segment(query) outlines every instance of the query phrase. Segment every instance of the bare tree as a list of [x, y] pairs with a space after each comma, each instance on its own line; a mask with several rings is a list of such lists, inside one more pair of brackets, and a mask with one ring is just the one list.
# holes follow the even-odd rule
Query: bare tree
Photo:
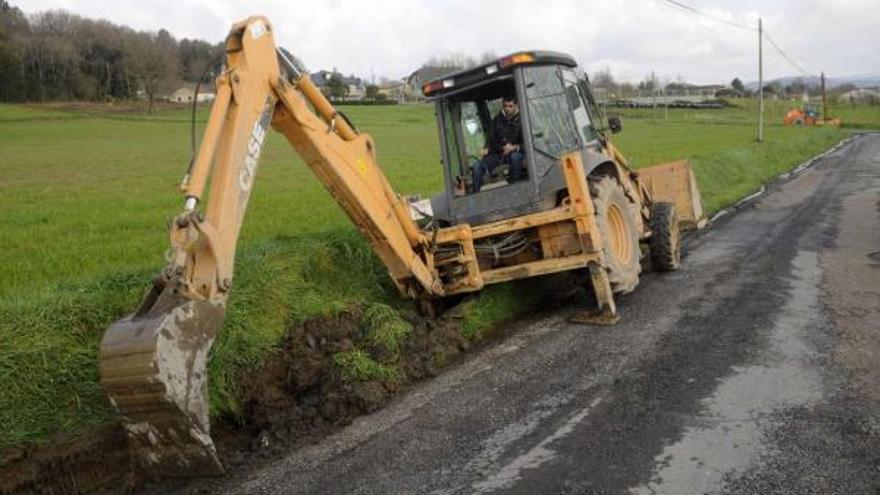
[[480, 65], [485, 64], [487, 64], [496, 60], [499, 58], [494, 52], [484, 52], [479, 58], [479, 63]]
[[179, 69], [179, 61], [177, 55], [177, 46], [175, 40], [164, 28], [157, 33], [140, 33], [127, 47], [127, 55], [128, 63], [134, 75], [141, 83], [148, 102], [148, 113], [152, 114], [156, 98], [161, 92], [168, 91], [177, 80]]
[[645, 75], [643, 80], [638, 83], [638, 89], [645, 91], [653, 91], [657, 89], [658, 84], [655, 77], [653, 73]]
[[423, 67], [431, 67], [457, 69], [463, 69], [473, 67], [477, 65], [476, 60], [472, 57], [463, 53], [453, 53], [438, 57], [431, 57], [423, 65]]
[[25, 95], [25, 77], [22, 60], [22, 49], [20, 41], [27, 33], [29, 29], [29, 25], [22, 11], [12, 6], [5, 0], [0, 0], [0, 101], [17, 101], [23, 99]]
[[42, 102], [48, 99], [72, 99], [77, 96], [77, 90], [81, 84], [79, 67], [81, 62], [81, 56], [72, 40], [76, 31], [76, 25], [80, 18], [63, 11], [48, 11], [32, 16], [30, 23], [30, 32], [24, 40], [23, 63], [27, 83], [34, 88], [37, 100]]
[[602, 88], [610, 92], [614, 92], [617, 88], [617, 84], [609, 66], [607, 66], [602, 69], [596, 71], [590, 79], [593, 87]]

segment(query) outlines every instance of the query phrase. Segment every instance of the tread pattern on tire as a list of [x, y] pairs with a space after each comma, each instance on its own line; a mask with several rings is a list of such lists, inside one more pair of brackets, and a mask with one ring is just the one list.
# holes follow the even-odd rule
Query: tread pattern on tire
[[[612, 291], [616, 293], [628, 293], [635, 289], [639, 281], [639, 274], [641, 270], [639, 242], [635, 222], [631, 215], [632, 209], [623, 189], [615, 178], [608, 176], [604, 176], [596, 180], [590, 182], [590, 188], [596, 214], [597, 225], [603, 238], [603, 249], [609, 269], [608, 276]], [[618, 208], [623, 212], [631, 243], [632, 255], [628, 264], [619, 264], [611, 253], [607, 241], [609, 234], [609, 228], [606, 215], [607, 209], [612, 202], [617, 204]]]
[[672, 271], [678, 269], [680, 265], [680, 235], [675, 207], [672, 203], [658, 202], [653, 205], [651, 213], [651, 231], [650, 246], [652, 269], [659, 271]]

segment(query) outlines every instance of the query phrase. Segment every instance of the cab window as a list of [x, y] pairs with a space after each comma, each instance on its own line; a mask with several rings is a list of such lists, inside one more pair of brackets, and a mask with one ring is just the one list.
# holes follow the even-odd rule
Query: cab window
[[598, 137], [587, 108], [588, 103], [579, 84], [577, 75], [572, 70], [563, 70], [563, 77], [568, 105], [573, 117], [575, 126], [584, 145], [593, 141]]
[[578, 148], [578, 139], [573, 118], [567, 102], [561, 71], [556, 67], [536, 66], [524, 68], [524, 74], [529, 110], [529, 120], [531, 129], [533, 145], [536, 151], [557, 158], [566, 152]]

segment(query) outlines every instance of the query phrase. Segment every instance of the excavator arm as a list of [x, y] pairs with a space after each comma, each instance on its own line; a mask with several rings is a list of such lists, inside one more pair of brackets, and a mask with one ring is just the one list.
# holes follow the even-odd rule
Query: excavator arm
[[171, 223], [169, 261], [136, 311], [113, 324], [105, 333], [100, 348], [100, 379], [113, 405], [119, 410], [129, 435], [135, 459], [143, 471], [163, 476], [185, 476], [219, 474], [223, 469], [209, 434], [206, 365], [210, 348], [224, 319], [226, 300], [232, 284], [236, 244], [257, 171], [261, 150], [270, 126], [283, 134], [367, 239], [389, 271], [399, 290], [410, 297], [443, 297], [444, 287], [425, 252], [429, 241], [412, 220], [406, 202], [393, 191], [377, 163], [375, 144], [368, 135], [359, 132], [331, 105], [289, 53], [276, 47], [271, 24], [263, 17], [251, 17], [233, 26], [226, 43], [227, 68], [217, 80], [217, 92], [197, 157], [181, 185], [185, 200], [184, 212]]

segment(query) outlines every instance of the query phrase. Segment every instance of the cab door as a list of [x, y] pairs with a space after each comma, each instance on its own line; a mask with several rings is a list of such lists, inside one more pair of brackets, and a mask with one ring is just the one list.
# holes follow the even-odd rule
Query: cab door
[[597, 151], [600, 147], [598, 139], [599, 135], [594, 123], [594, 118], [588, 110], [590, 102], [583, 90], [583, 88], [577, 76], [574, 71], [565, 69], [563, 72], [563, 80], [565, 88], [566, 98], [568, 105], [573, 117], [577, 131], [578, 138], [582, 148], [595, 148]]

